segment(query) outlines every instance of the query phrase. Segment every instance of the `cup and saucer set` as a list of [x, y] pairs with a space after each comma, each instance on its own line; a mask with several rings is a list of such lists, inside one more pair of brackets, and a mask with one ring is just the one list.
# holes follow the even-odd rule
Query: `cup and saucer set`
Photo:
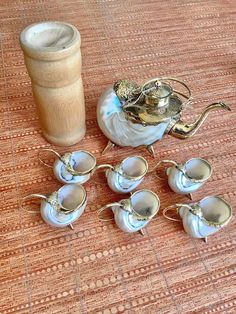
[[[155, 220], [160, 208], [160, 200], [157, 194], [148, 189], [143, 189], [137, 190], [140, 183], [144, 180], [145, 176], [154, 174], [157, 178], [167, 180], [169, 186], [175, 193], [184, 194], [192, 198], [192, 194], [200, 188], [211, 176], [212, 172], [212, 168], [209, 162], [201, 158], [192, 158], [181, 164], [171, 160], [161, 160], [150, 171], [148, 168], [148, 163], [145, 158], [138, 156], [129, 156], [116, 165], [106, 164], [97, 165], [96, 158], [88, 151], [81, 150], [61, 155], [57, 152], [51, 149], [44, 149], [39, 152], [39, 160], [45, 165], [53, 168], [54, 175], [64, 185], [58, 190], [49, 195], [35, 194], [28, 195], [23, 198], [21, 207], [26, 200], [34, 198], [41, 198], [40, 211], [43, 220], [48, 224], [55, 227], [63, 227], [70, 226], [73, 230], [73, 224], [83, 213], [87, 204], [87, 194], [83, 184], [89, 180], [98, 169], [104, 169], [108, 186], [113, 191], [120, 194], [129, 194], [128, 197], [116, 202], [107, 204], [98, 210], [98, 218], [103, 221], [107, 221], [111, 220], [104, 216], [105, 210], [110, 210], [113, 212], [116, 225], [123, 231], [128, 233], [139, 232], [143, 234], [143, 229], [151, 220]], [[213, 234], [229, 223], [232, 216], [232, 208], [224, 199], [218, 196], [208, 196], [197, 202], [176, 204], [168, 207], [163, 210], [163, 216], [168, 219], [174, 221], [182, 221], [184, 229], [191, 237], [207, 239], [209, 235]], [[42, 152], [49, 152], [54, 154], [56, 158], [52, 166], [48, 164], [42, 159]], [[166, 165], [165, 173], [165, 177], [158, 174], [159, 170], [162, 165]], [[176, 211], [180, 219], [175, 218], [167, 213], [172, 210]], [[36, 212], [31, 210], [24, 209], [30, 212]]]

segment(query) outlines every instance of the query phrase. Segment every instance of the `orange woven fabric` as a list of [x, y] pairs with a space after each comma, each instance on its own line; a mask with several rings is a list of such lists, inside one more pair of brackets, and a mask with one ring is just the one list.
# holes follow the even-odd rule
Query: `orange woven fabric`
[[[119, 200], [123, 197], [110, 191], [106, 184], [103, 172], [96, 174], [93, 179], [85, 184], [89, 199], [86, 211], [74, 225], [74, 231], [68, 228], [58, 229], [45, 225], [39, 214], [31, 214], [18, 208], [21, 197], [31, 193], [49, 193], [60, 187], [51, 170], [38, 162], [37, 154], [40, 148], [53, 147], [42, 138], [31, 90], [31, 86], [18, 42], [19, 32], [33, 22], [45, 20], [62, 20], [73, 24], [80, 30], [82, 38], [83, 72], [87, 117], [87, 135], [79, 144], [69, 148], [55, 148], [61, 153], [85, 148], [95, 154], [99, 163], [115, 163], [132, 154], [138, 154], [148, 159], [151, 168], [155, 162], [144, 149], [115, 148], [105, 156], [101, 157], [101, 152], [107, 141], [98, 127], [96, 119], [96, 106], [99, 96], [106, 86], [121, 78], [133, 79], [140, 83], [157, 76], [171, 76], [184, 80], [190, 87], [194, 96], [193, 109], [185, 112], [184, 117], [187, 121], [194, 120], [207, 104], [221, 100], [231, 105], [232, 112], [218, 111], [212, 113], [196, 135], [189, 140], [183, 141], [166, 136], [161, 142], [155, 144], [156, 161], [164, 158], [173, 159], [179, 162], [194, 156], [200, 156], [209, 160], [213, 167], [213, 176], [194, 196], [195, 201], [207, 195], [221, 195], [234, 206], [236, 205], [235, 173], [236, 139], [235, 119], [236, 97], [236, 0], [223, 1], [219, 0], [131, 0], [127, 1], [111, 0], [2, 0], [0, 6], [1, 29], [0, 90], [0, 129], [1, 205], [0, 226], [1, 230], [0, 259], [0, 314], [103, 313], [152, 313], [236, 313], [236, 253], [235, 246], [236, 225], [234, 217], [228, 226], [209, 239], [207, 244], [200, 240], [190, 238], [183, 230], [181, 223], [174, 223], [163, 218], [160, 212], [156, 221], [151, 222], [145, 230], [145, 235], [124, 233], [112, 222], [99, 222], [96, 213], [97, 209], [109, 202]], [[148, 174], [140, 187], [150, 188], [159, 195], [162, 209], [176, 202], [190, 202], [187, 198], [171, 192], [166, 182]]]

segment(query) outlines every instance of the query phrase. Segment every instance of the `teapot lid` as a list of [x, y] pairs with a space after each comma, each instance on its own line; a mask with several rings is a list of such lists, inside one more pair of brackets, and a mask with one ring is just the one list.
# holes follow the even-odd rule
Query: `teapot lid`
[[[145, 99], [147, 104], [154, 104], [158, 106], [158, 107], [162, 107], [167, 99], [173, 92], [173, 91], [172, 87], [168, 84], [159, 80], [155, 80], [157, 81], [152, 81], [148, 84], [144, 85], [142, 89], [142, 93], [145, 95]], [[161, 102], [160, 101], [160, 100], [165, 100]]]
[[[114, 84], [114, 89], [118, 98], [122, 102], [122, 107], [127, 119], [135, 123], [138, 123], [144, 125], [156, 125], [174, 118], [179, 119], [182, 111], [187, 104], [191, 101], [191, 91], [185, 83], [173, 78], [155, 78], [145, 83], [140, 87], [136, 83], [125, 80], [120, 80]], [[175, 87], [176, 83], [180, 87], [180, 91]]]

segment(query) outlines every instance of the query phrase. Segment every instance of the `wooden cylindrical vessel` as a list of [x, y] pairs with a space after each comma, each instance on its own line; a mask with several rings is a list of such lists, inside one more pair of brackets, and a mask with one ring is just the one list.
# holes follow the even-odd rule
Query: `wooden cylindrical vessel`
[[67, 23], [59, 22], [44, 22], [33, 24], [24, 29], [20, 35], [20, 42], [24, 55], [25, 63], [32, 82], [32, 88], [35, 102], [37, 107], [41, 125], [45, 138], [51, 143], [62, 146], [69, 146], [75, 144], [83, 138], [86, 130], [85, 123], [85, 111], [83, 87], [81, 72], [82, 61], [80, 48], [81, 40], [80, 34], [76, 27]]

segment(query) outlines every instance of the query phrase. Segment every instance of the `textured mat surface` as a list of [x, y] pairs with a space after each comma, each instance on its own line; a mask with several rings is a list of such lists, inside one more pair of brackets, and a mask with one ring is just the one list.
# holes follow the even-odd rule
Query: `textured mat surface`
[[[60, 185], [53, 176], [51, 169], [46, 168], [38, 162], [37, 153], [41, 147], [51, 147], [42, 137], [35, 109], [29, 80], [18, 43], [19, 32], [28, 24], [43, 20], [62, 20], [76, 25], [82, 33], [83, 73], [87, 115], [87, 136], [77, 145], [68, 149], [56, 148], [61, 153], [79, 148], [89, 150], [96, 155], [98, 162], [117, 162], [134, 153], [145, 156], [152, 167], [154, 160], [142, 149], [132, 149], [116, 148], [105, 157], [101, 157], [101, 150], [107, 142], [96, 123], [96, 106], [98, 98], [105, 87], [119, 78], [137, 79], [140, 83], [157, 75], [178, 77], [188, 83], [194, 94], [193, 110], [184, 114], [186, 121], [194, 120], [204, 107], [211, 102], [221, 100], [230, 104], [233, 109], [231, 113], [220, 111], [212, 113], [200, 131], [191, 139], [184, 141], [167, 137], [155, 145], [158, 160], [166, 158], [182, 161], [193, 156], [205, 157], [212, 163], [214, 171], [211, 180], [193, 196], [196, 200], [211, 194], [221, 195], [235, 207], [236, 139], [235, 113], [236, 105], [236, 2], [215, 0], [167, 0], [98, 1], [60, 0], [2, 0], [0, 6], [1, 45], [0, 74], [0, 137], [1, 141], [0, 160], [1, 173], [0, 260], [0, 313], [35, 313], [39, 314], [64, 313], [152, 313], [236, 313], [236, 238], [236, 224], [234, 218], [229, 226], [209, 239], [209, 244], [189, 238], [184, 232], [181, 225], [165, 220], [161, 215], [146, 228], [145, 237], [138, 234], [129, 235], [122, 232], [112, 223], [103, 223], [97, 220], [96, 211], [101, 205], [123, 198], [109, 191], [102, 174], [96, 175], [93, 181], [85, 184], [90, 199], [84, 215], [75, 224], [75, 230], [51, 228], [44, 223], [39, 214], [32, 215], [19, 209], [19, 202], [22, 196], [31, 193], [45, 193], [56, 190]], [[179, 196], [170, 191], [166, 182], [160, 182], [153, 176], [147, 176], [140, 187], [152, 188], [161, 198], [161, 208], [179, 201], [189, 201], [186, 197]]]

